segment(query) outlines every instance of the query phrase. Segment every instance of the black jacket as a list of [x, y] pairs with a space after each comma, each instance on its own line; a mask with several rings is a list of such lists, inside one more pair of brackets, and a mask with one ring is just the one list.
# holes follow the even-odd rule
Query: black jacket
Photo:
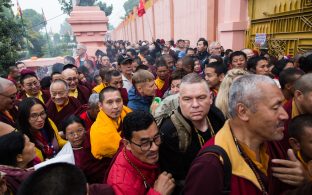
[[[159, 128], [163, 135], [162, 139], [162, 143], [160, 146], [160, 154], [159, 159], [160, 167], [162, 171], [166, 171], [172, 174], [175, 180], [184, 180], [190, 167], [192, 162], [201, 148], [197, 133], [195, 131], [192, 124], [189, 120], [185, 119], [190, 125], [193, 129], [192, 134], [192, 139], [191, 143], [185, 152], [181, 152], [179, 149], [179, 140], [176, 129], [170, 118], [168, 116], [162, 123]], [[208, 117], [216, 134], [223, 126], [225, 122], [225, 119], [222, 113], [218, 108], [213, 105], [212, 104], [208, 114]], [[210, 129], [205, 132], [198, 132], [203, 137], [206, 142], [211, 138]], [[178, 110], [181, 113], [180, 107]]]

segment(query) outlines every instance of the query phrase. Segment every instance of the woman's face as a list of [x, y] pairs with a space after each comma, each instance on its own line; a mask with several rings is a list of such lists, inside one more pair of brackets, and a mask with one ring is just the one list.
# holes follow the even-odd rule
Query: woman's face
[[39, 130], [43, 128], [45, 123], [45, 120], [47, 116], [46, 112], [41, 104], [36, 104], [31, 107], [29, 116], [28, 121], [32, 130]]
[[23, 164], [27, 164], [35, 158], [36, 156], [35, 146], [34, 143], [30, 142], [29, 138], [27, 137], [29, 136], [24, 135], [25, 142], [23, 152], [22, 150], [22, 154]]
[[195, 67], [194, 65], [194, 72], [199, 73], [201, 72], [201, 66], [199, 60], [196, 60], [194, 63]]
[[85, 129], [82, 124], [75, 122], [66, 127], [66, 139], [70, 142], [72, 147], [74, 148], [81, 147], [83, 142], [85, 138]]

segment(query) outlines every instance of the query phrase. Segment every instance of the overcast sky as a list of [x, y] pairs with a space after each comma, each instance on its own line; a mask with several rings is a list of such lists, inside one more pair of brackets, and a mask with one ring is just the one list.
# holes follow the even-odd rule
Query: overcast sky
[[[50, 31], [50, 29], [54, 32], [59, 32], [60, 28], [60, 26], [68, 15], [64, 14], [63, 16], [62, 13], [61, 7], [58, 1], [59, 0], [18, 0], [20, 6], [22, 10], [27, 9], [33, 9], [40, 13], [42, 12], [41, 9], [42, 8], [44, 12], [45, 16], [48, 21], [47, 26], [48, 31]], [[122, 21], [119, 17], [124, 16], [125, 12], [123, 5], [126, 0], [102, 0], [101, 1], [107, 3], [105, 4], [109, 5], [113, 4], [113, 11], [111, 15], [109, 17], [109, 22], [115, 27], [117, 27], [120, 22]], [[13, 10], [16, 14], [16, 0], [12, 0], [13, 5], [14, 4]], [[54, 19], [53, 18], [59, 15], [60, 15], [62, 15], [60, 16]]]

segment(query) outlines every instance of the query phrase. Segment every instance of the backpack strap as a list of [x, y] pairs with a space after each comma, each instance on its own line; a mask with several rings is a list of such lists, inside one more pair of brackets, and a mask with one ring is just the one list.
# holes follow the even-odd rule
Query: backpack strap
[[191, 142], [191, 131], [192, 131], [191, 127], [183, 117], [178, 111], [179, 110], [174, 110], [172, 114], [171, 113], [170, 118], [175, 127], [176, 128], [179, 141], [179, 147], [180, 151], [185, 152], [190, 144]]
[[223, 161], [224, 180], [224, 182], [222, 194], [230, 194], [231, 190], [231, 183], [232, 169], [231, 162], [225, 150], [221, 147], [217, 145], [211, 145], [213, 146], [209, 146], [200, 151], [196, 158], [197, 158], [205, 154], [213, 153], [221, 157]]

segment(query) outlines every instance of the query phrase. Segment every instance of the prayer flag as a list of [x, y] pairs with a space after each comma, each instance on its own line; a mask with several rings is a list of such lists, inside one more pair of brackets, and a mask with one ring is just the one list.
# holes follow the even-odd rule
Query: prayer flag
[[144, 3], [143, 0], [140, 0], [140, 3], [138, 9], [138, 16], [140, 17], [144, 15], [145, 13]]
[[42, 8], [42, 16], [44, 21], [44, 25], [47, 25], [47, 22]]
[[18, 0], [17, 1], [17, 15], [21, 17], [22, 17], [22, 11], [20, 6]]

